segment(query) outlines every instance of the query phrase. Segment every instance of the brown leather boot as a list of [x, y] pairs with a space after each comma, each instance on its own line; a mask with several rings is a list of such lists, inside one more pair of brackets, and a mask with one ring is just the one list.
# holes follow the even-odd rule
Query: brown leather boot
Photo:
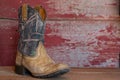
[[29, 73], [34, 77], [42, 78], [46, 78], [55, 77], [63, 74], [68, 72], [70, 69], [67, 65], [63, 64], [59, 64], [54, 62], [47, 54], [43, 44], [44, 40], [44, 36], [45, 24], [46, 15], [45, 11], [41, 6], [37, 7], [34, 9], [29, 6], [30, 5], [23, 4], [19, 9], [19, 15], [18, 13], [19, 21], [19, 28], [20, 38], [19, 40], [17, 53], [16, 57], [16, 61], [15, 72], [18, 74], [24, 75]]

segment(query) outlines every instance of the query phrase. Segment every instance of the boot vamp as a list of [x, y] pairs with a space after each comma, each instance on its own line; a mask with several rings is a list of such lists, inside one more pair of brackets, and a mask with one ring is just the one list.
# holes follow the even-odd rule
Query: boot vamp
[[[24, 66], [35, 76], [39, 76], [51, 74], [58, 71], [66, 69], [70, 69], [69, 68], [67, 65], [63, 64], [57, 64], [53, 62], [50, 60], [47, 61], [47, 58], [46, 60], [36, 61], [38, 60], [33, 61], [29, 60], [28, 61], [24, 61]], [[43, 61], [43, 62], [42, 63], [42, 61]]]
[[[65, 69], [69, 69], [69, 67], [68, 66], [64, 64], [58, 64], [52, 63], [42, 66], [41, 67], [41, 74], [37, 69], [36, 72], [31, 73], [35, 76], [39, 76], [52, 74], [56, 72], [58, 72]], [[38, 68], [39, 70], [39, 67]]]
[[66, 69], [68, 69], [68, 66], [64, 64], [57, 64], [48, 56], [44, 47], [42, 43], [39, 43], [39, 45], [36, 51], [36, 55], [34, 57], [24, 56], [23, 63], [23, 64], [32, 74], [37, 76], [38, 75], [45, 75], [53, 73], [59, 70]]
[[33, 73], [40, 72], [38, 73], [43, 72], [45, 71], [43, 70], [47, 67], [44, 66], [51, 64], [49, 65], [54, 64], [56, 63], [48, 56], [44, 47], [42, 43], [40, 41], [39, 45], [36, 50], [36, 55], [31, 57], [32, 56], [23, 56], [23, 65], [29, 70]]

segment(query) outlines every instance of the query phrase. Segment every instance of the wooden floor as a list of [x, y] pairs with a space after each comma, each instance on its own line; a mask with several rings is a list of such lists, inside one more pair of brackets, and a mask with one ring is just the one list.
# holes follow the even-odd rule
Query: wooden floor
[[43, 79], [34, 78], [30, 76], [26, 76], [18, 75], [14, 73], [14, 67], [0, 67], [0, 80], [120, 80], [120, 69], [74, 69], [76, 68], [71, 69], [71, 71], [67, 74], [64, 75], [60, 77], [55, 78]]

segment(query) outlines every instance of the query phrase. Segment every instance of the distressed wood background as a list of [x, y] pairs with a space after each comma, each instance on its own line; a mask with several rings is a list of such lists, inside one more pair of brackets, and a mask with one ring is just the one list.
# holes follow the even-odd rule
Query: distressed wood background
[[45, 44], [48, 54], [57, 62], [62, 62], [67, 64], [71, 66], [72, 67], [92, 67], [101, 68], [105, 67], [114, 68], [118, 68], [119, 66], [120, 43], [120, 28], [119, 7], [119, 0], [0, 0], [0, 65], [3, 66], [10, 65], [8, 66], [13, 66], [15, 63], [15, 57], [17, 48], [17, 44], [19, 36], [18, 31], [17, 33], [18, 27], [17, 16], [18, 12], [17, 11], [20, 5], [24, 3], [26, 3], [32, 6], [33, 7], [36, 5], [41, 5], [46, 9], [47, 13], [46, 29], [45, 36]]

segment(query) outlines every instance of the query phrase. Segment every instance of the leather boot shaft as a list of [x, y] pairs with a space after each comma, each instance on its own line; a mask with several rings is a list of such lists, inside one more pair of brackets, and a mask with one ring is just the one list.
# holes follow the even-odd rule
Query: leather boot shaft
[[27, 19], [25, 20], [23, 20], [22, 15], [25, 15], [23, 14], [22, 13], [22, 7], [20, 7], [18, 13], [19, 11], [19, 16], [18, 14], [19, 20], [19, 25], [20, 39], [18, 45], [18, 50], [24, 55], [30, 56], [34, 56], [36, 52], [36, 48], [37, 48], [40, 41], [43, 42], [44, 42], [44, 37], [45, 25], [45, 21], [42, 21], [41, 17], [38, 12], [34, 9], [32, 8], [28, 5], [26, 8], [27, 14], [26, 13], [27, 17], [26, 15]]

